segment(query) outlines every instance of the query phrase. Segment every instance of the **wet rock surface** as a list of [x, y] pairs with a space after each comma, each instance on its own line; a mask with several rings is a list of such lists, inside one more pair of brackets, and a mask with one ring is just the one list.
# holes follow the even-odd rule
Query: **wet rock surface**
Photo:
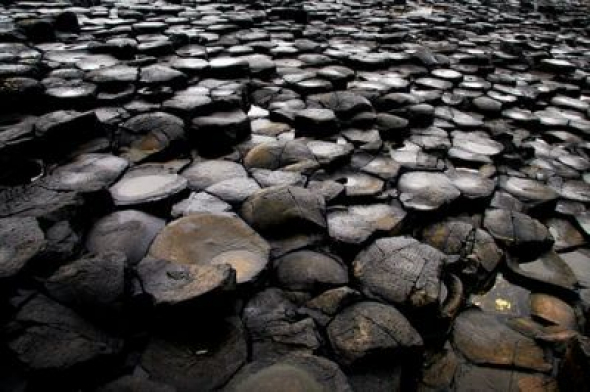
[[0, 390], [15, 391], [416, 391], [584, 391], [588, 390], [590, 311], [590, 144], [590, 81], [588, 4], [576, 2], [330, 0], [326, 1], [104, 0], [39, 1], [0, 0], [0, 364]]

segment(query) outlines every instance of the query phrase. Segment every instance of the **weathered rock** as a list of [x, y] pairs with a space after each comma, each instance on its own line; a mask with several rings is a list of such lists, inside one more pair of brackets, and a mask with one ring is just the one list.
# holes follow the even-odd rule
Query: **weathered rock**
[[356, 114], [360, 112], [371, 112], [373, 108], [369, 100], [360, 95], [345, 91], [332, 93], [315, 95], [308, 97], [308, 103], [316, 104], [318, 108], [323, 108], [333, 110], [337, 117], [343, 120], [349, 119]]
[[348, 392], [352, 391], [345, 375], [336, 364], [323, 357], [303, 354], [292, 354], [273, 359], [262, 359], [248, 364], [238, 372], [225, 389], [229, 392], [268, 392], [286, 389], [293, 392], [316, 392], [329, 390], [334, 391]]
[[140, 211], [129, 210], [115, 212], [102, 218], [95, 223], [88, 234], [86, 241], [86, 246], [89, 251], [99, 254], [114, 251], [120, 252], [124, 254], [128, 263], [133, 264], [137, 264], [146, 255], [150, 245], [156, 236], [165, 226], [165, 221], [161, 219]]
[[180, 71], [161, 65], [156, 64], [141, 69], [139, 76], [139, 83], [147, 86], [164, 85], [176, 87], [184, 85], [186, 82], [186, 75]]
[[554, 187], [561, 197], [570, 200], [584, 202], [590, 202], [590, 184], [583, 181], [570, 180], [564, 182], [561, 184], [555, 184]]
[[551, 218], [544, 222], [555, 240], [554, 249], [557, 251], [561, 251], [580, 246], [585, 244], [586, 242], [582, 235], [569, 221], [558, 218]]
[[303, 188], [297, 187], [273, 187], [259, 190], [245, 202], [242, 208], [242, 213], [245, 220], [257, 230], [269, 234], [287, 231], [299, 231], [307, 229], [321, 230], [326, 228], [326, 221], [324, 216], [325, 202], [321, 196]]
[[408, 349], [420, 349], [423, 343], [421, 338], [408, 321], [398, 310], [393, 307], [374, 302], [360, 302], [341, 311], [328, 326], [327, 330], [331, 345], [338, 355], [338, 359], [342, 364], [349, 365], [357, 361], [368, 358], [375, 353], [395, 355]]
[[470, 309], [461, 313], [456, 320], [453, 329], [453, 341], [458, 350], [462, 353], [471, 361], [479, 365], [506, 366], [511, 366], [544, 372], [549, 371], [552, 367], [545, 357], [543, 349], [532, 340], [511, 329], [494, 316], [475, 309]]
[[246, 178], [248, 175], [245, 169], [239, 164], [231, 161], [215, 160], [209, 160], [211, 161], [196, 162], [182, 172], [182, 176], [188, 180], [189, 186], [192, 190], [200, 191], [220, 182], [227, 180]]
[[243, 178], [237, 178], [224, 180], [212, 185], [205, 189], [206, 192], [230, 204], [240, 204], [250, 197], [258, 192], [261, 188], [259, 184], [254, 179], [245, 177]]
[[249, 151], [244, 160], [244, 165], [248, 168], [261, 168], [274, 170], [297, 164], [302, 162], [311, 161], [315, 161], [315, 157], [305, 143], [298, 140], [283, 142], [274, 142], [264, 143], [254, 147]]
[[53, 190], [41, 182], [37, 182], [28, 185], [2, 189], [0, 192], [0, 217], [32, 217], [54, 222], [71, 219], [79, 213], [83, 206], [83, 201], [80, 195], [76, 192]]
[[486, 231], [477, 228], [468, 223], [454, 220], [444, 222], [436, 223], [428, 226], [423, 230], [422, 235], [423, 240], [428, 244], [436, 248], [449, 255], [457, 255], [461, 257], [461, 266], [459, 270], [460, 274], [469, 279], [476, 281], [484, 281], [488, 279], [491, 273], [495, 271], [499, 264], [504, 253], [498, 248], [493, 239]]
[[576, 330], [577, 326], [576, 317], [573, 308], [565, 302], [555, 297], [546, 294], [536, 293], [531, 295], [531, 314], [542, 321], [561, 326], [570, 329]]
[[318, 311], [329, 317], [326, 323], [330, 321], [332, 316], [334, 316], [344, 308], [358, 301], [362, 298], [361, 294], [357, 291], [350, 288], [350, 287], [345, 286], [326, 291], [307, 302], [305, 305], [308, 309]]
[[22, 218], [0, 218], [0, 278], [10, 278], [16, 275], [26, 267], [27, 263], [42, 251], [46, 245], [46, 241], [44, 233], [41, 229], [36, 219], [28, 217]]
[[481, 175], [476, 170], [459, 169], [447, 174], [454, 186], [461, 192], [462, 196], [470, 200], [477, 200], [490, 198], [494, 190], [496, 185], [494, 181]]
[[377, 240], [357, 255], [353, 264], [354, 275], [360, 283], [362, 291], [368, 296], [401, 305], [408, 305], [418, 309], [438, 305], [441, 286], [441, 274], [443, 265], [445, 261], [445, 255], [438, 250], [409, 237], [391, 237]]
[[522, 213], [500, 209], [496, 209], [486, 211], [484, 221], [484, 226], [496, 240], [509, 247], [518, 251], [538, 253], [552, 245], [554, 241], [551, 235], [546, 227], [538, 221]]
[[137, 68], [124, 65], [116, 65], [112, 67], [106, 67], [91, 71], [85, 75], [88, 81], [101, 85], [120, 87], [137, 81], [139, 73]]
[[85, 154], [77, 157], [73, 162], [63, 166], [58, 167], [51, 175], [48, 181], [52, 189], [63, 191], [75, 191], [84, 193], [97, 191], [105, 189], [118, 179], [123, 172], [128, 166], [128, 160], [108, 154]]
[[311, 353], [320, 346], [320, 337], [315, 324], [312, 318], [298, 314], [296, 305], [288, 299], [283, 291], [273, 288], [269, 288], [255, 295], [246, 305], [243, 312], [243, 319], [249, 332], [252, 343], [252, 354], [254, 358], [269, 358], [276, 357], [289, 352], [302, 352]]
[[152, 380], [168, 384], [174, 387], [179, 392], [185, 392], [192, 391], [196, 387], [206, 390], [212, 390], [222, 387], [232, 376], [239, 369], [245, 364], [247, 357], [247, 346], [245, 338], [245, 332], [241, 322], [236, 317], [214, 322], [202, 331], [196, 330], [188, 336], [178, 335], [167, 338], [154, 337], [147, 346], [140, 359], [140, 365], [150, 376]]
[[353, 145], [333, 143], [322, 141], [312, 141], [306, 144], [317, 161], [324, 166], [329, 166], [345, 162], [348, 160], [353, 151]]
[[590, 340], [586, 337], [576, 337], [570, 341], [559, 371], [558, 378], [560, 390], [578, 390], [582, 391], [587, 386], [590, 379], [588, 371], [590, 368]]
[[301, 136], [322, 137], [331, 135], [338, 131], [338, 123], [334, 111], [327, 109], [306, 109], [299, 111], [295, 117], [295, 127], [297, 136]]
[[341, 243], [355, 245], [359, 245], [363, 243], [376, 233], [382, 233], [392, 235], [399, 231], [403, 225], [407, 214], [399, 205], [395, 204], [390, 205], [382, 204], [373, 204], [371, 205], [362, 205], [352, 206], [347, 210], [336, 210], [328, 213], [327, 222], [330, 237], [334, 240]]
[[85, 311], [89, 309], [95, 309], [102, 310], [114, 307], [123, 300], [125, 279], [124, 275], [125, 263], [125, 257], [122, 253], [113, 252], [94, 256], [89, 256], [76, 260], [61, 267], [46, 280], [45, 285], [49, 296], [63, 304]]
[[165, 384], [152, 381], [146, 378], [144, 378], [137, 376], [127, 375], [119, 378], [97, 389], [97, 392], [127, 392], [140, 391], [163, 392], [176, 392], [176, 388]]
[[81, 235], [76, 227], [72, 227], [71, 223], [67, 221], [57, 221], [49, 227], [45, 229], [45, 236], [47, 241], [47, 245], [42, 254], [43, 259], [53, 261], [51, 262], [60, 263], [65, 261], [72, 260], [77, 257], [82, 247]]
[[555, 392], [557, 387], [553, 379], [547, 376], [534, 373], [535, 374], [508, 369], [498, 369], [498, 368], [474, 366], [463, 364], [457, 370], [454, 380], [455, 389], [458, 391], [468, 391], [473, 390], [473, 386], [477, 385], [478, 391], [493, 392], [507, 391], [514, 392], [528, 390], [535, 390], [551, 392]]
[[117, 182], [109, 189], [114, 202], [118, 206], [138, 206], [168, 200], [176, 196], [187, 188], [188, 183], [186, 179], [176, 174], [167, 172], [156, 168], [157, 169], [139, 170], [133, 170], [128, 172]]
[[210, 71], [213, 76], [229, 78], [233, 78], [247, 76], [250, 71], [250, 65], [246, 60], [237, 58], [225, 57], [219, 57], [221, 58], [216, 58], [210, 61]]
[[452, 382], [456, 371], [459, 365], [459, 361], [457, 356], [448, 342], [441, 350], [434, 353], [427, 353], [426, 360], [424, 364], [421, 378], [419, 388], [420, 391], [425, 391], [450, 388]]
[[36, 370], [65, 370], [90, 364], [101, 359], [105, 359], [118, 353], [121, 346], [120, 342], [105, 333], [83, 319], [71, 310], [41, 295], [36, 295], [25, 303], [15, 316], [15, 329], [8, 341], [9, 347], [23, 363]]
[[[163, 103], [163, 109], [167, 110], [184, 118], [191, 117], [195, 115], [201, 115], [210, 113], [214, 107], [212, 99], [208, 95], [209, 90], [196, 86], [191, 86], [184, 90], [180, 90], [172, 97], [164, 102]], [[202, 61], [197, 59], [186, 59], [184, 60], [193, 61], [191, 60]]]
[[436, 210], [450, 203], [460, 196], [461, 192], [455, 187], [450, 179], [445, 175], [441, 173], [421, 172], [410, 172], [402, 175], [399, 180], [398, 184], [398, 188], [401, 193], [400, 198], [404, 207], [420, 211], [431, 211]]
[[282, 389], [287, 388], [291, 391], [306, 392], [304, 391], [319, 392], [324, 388], [314, 379], [313, 375], [295, 366], [283, 364], [273, 364], [243, 379], [242, 381], [236, 381], [234, 391], [273, 391], [278, 388]]
[[235, 285], [235, 273], [229, 264], [215, 265], [191, 265], [174, 263], [148, 257], [141, 261], [136, 267], [142, 290], [152, 298], [153, 303], [157, 306], [163, 306], [186, 305], [208, 294], [220, 293], [232, 290]]
[[150, 159], [156, 159], [173, 153], [182, 149], [186, 141], [183, 121], [179, 118], [170, 114], [162, 112], [152, 112], [138, 115], [130, 119], [121, 125], [121, 134], [119, 138], [119, 142], [122, 147], [125, 154], [132, 162], [141, 162]]
[[539, 285], [567, 292], [571, 292], [577, 284], [577, 279], [573, 272], [557, 253], [550, 251], [537, 258], [529, 262], [530, 258], [526, 257], [522, 260], [518, 260], [513, 258], [509, 258], [507, 264], [511, 272], [524, 279], [531, 285]]
[[192, 214], [205, 213], [232, 214], [232, 206], [219, 198], [204, 192], [197, 193], [193, 193], [186, 199], [181, 201], [173, 206], [171, 214], [174, 219]]
[[346, 268], [343, 263], [330, 256], [315, 252], [309, 251], [298, 251], [286, 255], [280, 258], [275, 261], [275, 272], [279, 285], [285, 289], [295, 291], [299, 290], [304, 291], [316, 290], [341, 285], [346, 285], [348, 282], [348, 273]]
[[[151, 256], [175, 263], [202, 266], [229, 264], [236, 272], [237, 284], [254, 281], [266, 267], [270, 251], [268, 243], [240, 219], [235, 217], [211, 214], [197, 214], [178, 219], [167, 225], [155, 239], [149, 251]], [[227, 233], [233, 233], [229, 237]]]
[[229, 112], [216, 112], [206, 116], [196, 118], [192, 120], [192, 125], [189, 131], [194, 144], [199, 150], [208, 154], [226, 151], [249, 136], [251, 132], [251, 127], [247, 115], [240, 110], [236, 110]]
[[273, 171], [265, 169], [253, 169], [251, 172], [252, 176], [261, 187], [284, 186], [304, 186], [306, 182], [306, 177], [301, 174], [300, 173], [282, 170], [277, 170]]
[[539, 182], [527, 178], [509, 177], [500, 183], [501, 187], [514, 196], [526, 203], [545, 203], [554, 201], [557, 197], [557, 193], [547, 186]]
[[56, 111], [39, 117], [35, 123], [35, 137], [48, 143], [44, 151], [47, 156], [61, 158], [61, 154], [68, 153], [76, 147], [96, 137], [104, 136], [104, 130], [95, 113], [91, 111], [87, 112], [65, 111]]

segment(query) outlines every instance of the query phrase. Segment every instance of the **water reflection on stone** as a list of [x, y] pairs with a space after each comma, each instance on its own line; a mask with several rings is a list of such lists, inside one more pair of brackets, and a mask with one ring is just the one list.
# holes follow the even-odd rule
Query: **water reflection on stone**
[[479, 307], [484, 311], [504, 316], [510, 316], [525, 317], [530, 315], [530, 291], [524, 288], [511, 283], [500, 274], [496, 278], [495, 282], [491, 289], [485, 293], [481, 294], [472, 295], [469, 300], [470, 303]]

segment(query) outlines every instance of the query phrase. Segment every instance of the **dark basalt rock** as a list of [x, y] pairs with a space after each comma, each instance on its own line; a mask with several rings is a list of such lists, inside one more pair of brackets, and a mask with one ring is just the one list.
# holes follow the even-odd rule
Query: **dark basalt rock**
[[313, 355], [299, 354], [292, 354], [273, 359], [265, 359], [249, 363], [237, 373], [225, 390], [233, 392], [249, 392], [253, 391], [268, 392], [280, 389], [287, 388], [294, 392], [313, 392], [325, 390], [348, 392], [352, 391], [345, 375], [336, 364], [325, 358]]
[[242, 208], [242, 214], [245, 220], [257, 230], [270, 235], [292, 231], [300, 231], [305, 229], [322, 230], [326, 228], [326, 221], [324, 216], [325, 202], [321, 196], [303, 188], [297, 187], [272, 187], [255, 192], [244, 204]]
[[5, 103], [0, 110], [0, 112], [9, 112], [12, 110], [18, 110], [18, 106], [24, 104], [29, 104], [39, 102], [44, 90], [44, 86], [35, 79], [26, 77], [9, 77], [0, 80], [0, 99]]
[[514, 366], [525, 369], [546, 372], [552, 369], [552, 365], [546, 359], [542, 348], [535, 343], [535, 341], [511, 329], [495, 317], [476, 309], [470, 309], [460, 314], [456, 320], [453, 330], [453, 341], [458, 350], [474, 363], [481, 365]]
[[122, 148], [125, 156], [136, 163], [152, 159], [156, 159], [167, 156], [171, 156], [177, 151], [182, 151], [186, 145], [186, 141], [183, 121], [179, 118], [170, 114], [162, 112], [151, 112], [153, 113], [141, 114], [136, 116], [123, 123], [120, 128], [120, 134], [118, 143]]
[[73, 219], [82, 209], [83, 205], [83, 201], [81, 197], [78, 193], [69, 191], [58, 191], [51, 189], [41, 182], [28, 185], [2, 189], [0, 192], [0, 217], [32, 217], [54, 222]]
[[169, 99], [163, 102], [163, 109], [165, 110], [186, 118], [198, 115], [208, 114], [212, 112], [214, 107], [212, 99], [207, 95], [208, 91], [198, 87], [191, 86], [186, 89], [178, 91]]
[[309, 251], [298, 251], [286, 255], [274, 261], [275, 267], [275, 273], [279, 285], [285, 289], [295, 291], [301, 290], [306, 291], [316, 290], [322, 287], [327, 288], [340, 285], [346, 285], [348, 282], [348, 272], [343, 263], [332, 257], [320, 253]]
[[271, 142], [259, 144], [250, 150], [244, 159], [244, 165], [248, 168], [261, 168], [273, 170], [284, 168], [292, 167], [296, 165], [310, 162], [315, 163], [315, 157], [306, 144], [298, 140], [283, 142]]
[[117, 65], [110, 67], [106, 67], [91, 71], [86, 74], [86, 78], [91, 82], [108, 87], [116, 87], [120, 88], [128, 85], [128, 84], [136, 82], [139, 76], [139, 70], [134, 67], [123, 65]]
[[64, 11], [58, 15], [55, 19], [55, 26], [56, 30], [60, 31], [71, 32], [76, 32], [80, 30], [80, 25], [76, 13], [69, 11]]
[[159, 65], [152, 65], [141, 69], [139, 76], [139, 83], [143, 85], [150, 86], [165, 85], [174, 87], [183, 86], [186, 82], [186, 75], [180, 71], [167, 67]]
[[460, 191], [446, 175], [441, 173], [421, 172], [416, 171], [404, 174], [400, 178], [398, 184], [398, 188], [401, 193], [400, 199], [404, 205], [404, 207], [420, 211], [431, 211], [439, 209], [455, 200], [461, 195]]
[[439, 300], [441, 284], [441, 271], [446, 258], [443, 253], [430, 246], [408, 237], [392, 237], [379, 239], [358, 254], [353, 264], [355, 278], [360, 282], [362, 290], [366, 295], [392, 303], [400, 305], [407, 305], [414, 309], [437, 307]]
[[46, 147], [43, 151], [45, 155], [51, 158], [57, 158], [64, 154], [70, 153], [73, 149], [95, 138], [105, 136], [104, 129], [98, 118], [94, 112], [58, 111], [41, 116], [37, 119], [34, 126], [35, 132], [35, 137]]
[[287, 297], [285, 292], [274, 288], [269, 288], [255, 295], [246, 305], [243, 312], [244, 322], [252, 340], [252, 355], [254, 359], [274, 358], [289, 353], [305, 353], [310, 354], [320, 346], [320, 336], [313, 319], [297, 312], [297, 306]]
[[308, 136], [321, 138], [322, 137], [332, 135], [338, 131], [338, 123], [335, 112], [330, 109], [315, 109], [305, 109], [297, 112], [294, 123], [297, 136]]
[[139, 206], [159, 202], [167, 201], [176, 196], [187, 188], [187, 181], [185, 178], [173, 173], [169, 173], [162, 169], [148, 167], [144, 170], [140, 169], [129, 171], [109, 189], [112, 198], [116, 206]]
[[180, 174], [188, 180], [190, 189], [198, 191], [203, 190], [223, 181], [247, 178], [248, 174], [242, 165], [234, 162], [221, 160], [209, 160], [207, 161], [197, 162], [188, 167]]
[[196, 385], [205, 390], [213, 390], [221, 387], [245, 364], [247, 357], [247, 347], [244, 328], [238, 318], [228, 318], [203, 325], [198, 328], [193, 329], [192, 333], [180, 333], [165, 339], [156, 337], [150, 341], [141, 356], [140, 365], [149, 375], [151, 380], [173, 386], [179, 392], [191, 392]]
[[230, 291], [235, 287], [235, 272], [228, 264], [214, 265], [184, 265], [148, 257], [140, 262], [137, 267], [138, 277], [141, 283], [141, 290], [151, 298], [155, 306], [168, 307], [186, 305], [212, 293]]
[[407, 216], [406, 212], [398, 205], [374, 204], [370, 205], [359, 205], [350, 207], [348, 210], [342, 210], [336, 209], [328, 213], [327, 219], [329, 232], [330, 237], [338, 243], [342, 243], [352, 245], [361, 245], [377, 233], [394, 234], [400, 230]]
[[106, 189], [114, 182], [118, 179], [128, 166], [128, 160], [108, 154], [97, 154], [86, 154], [78, 156], [75, 161], [59, 167], [53, 171], [47, 181], [50, 187], [55, 190], [66, 191], [76, 191], [82, 193], [88, 193]]
[[9, 278], [18, 274], [27, 264], [31, 260], [45, 248], [46, 244], [45, 236], [36, 219], [28, 216], [23, 218], [0, 218], [0, 278]]
[[90, 251], [98, 254], [113, 251], [117, 251], [123, 253], [126, 257], [127, 262], [131, 264], [136, 264], [146, 255], [150, 245], [154, 238], [165, 227], [165, 221], [140, 211], [130, 210], [126, 210], [113, 213], [102, 218], [96, 222], [89, 232], [86, 241], [86, 248]]
[[509, 177], [500, 181], [500, 186], [505, 190], [525, 203], [536, 203], [536, 204], [552, 202], [558, 197], [557, 193], [549, 187], [537, 181], [525, 178], [513, 177]]
[[66, 370], [82, 366], [90, 366], [100, 360], [105, 360], [120, 352], [121, 342], [111, 337], [83, 319], [71, 310], [39, 294], [29, 299], [19, 310], [15, 317], [13, 329], [8, 341], [9, 348], [18, 356], [19, 360], [35, 370]]
[[206, 116], [194, 118], [188, 133], [196, 148], [202, 151], [206, 154], [228, 151], [232, 147], [245, 139], [250, 135], [251, 131], [250, 123], [245, 113], [239, 110], [228, 112], [217, 112]]
[[287, 383], [289, 390], [304, 392], [304, 391], [319, 392], [324, 388], [315, 380], [313, 376], [300, 368], [294, 366], [283, 364], [273, 364], [247, 377], [242, 381], [237, 383], [235, 390], [240, 391], [272, 391], [278, 388], [284, 388]]
[[[236, 217], [210, 214], [197, 214], [178, 219], [167, 225], [155, 239], [150, 249], [149, 254], [154, 257], [176, 263], [201, 266], [229, 264], [236, 271], [237, 283], [246, 283], [256, 279], [266, 267], [269, 255], [269, 247], [266, 241], [240, 219]], [[231, 237], [224, 235], [227, 233], [232, 233]]]
[[552, 246], [554, 241], [548, 230], [543, 224], [523, 213], [501, 209], [495, 209], [486, 211], [484, 221], [484, 226], [496, 240], [515, 251], [522, 252], [527, 255], [536, 254]]
[[251, 196], [261, 189], [261, 188], [257, 181], [251, 178], [237, 178], [235, 179], [230, 179], [221, 181], [205, 189], [206, 192], [228, 203], [238, 205], [242, 203]]
[[486, 231], [475, 227], [468, 223], [459, 221], [452, 220], [446, 222], [436, 223], [426, 227], [422, 233], [422, 237], [425, 242], [449, 255], [457, 255], [461, 257], [461, 265], [459, 268], [459, 273], [466, 278], [475, 281], [484, 282], [489, 278], [491, 273], [495, 271], [499, 264], [504, 253], [498, 248], [493, 239]]
[[573, 308], [565, 302], [551, 295], [537, 293], [531, 295], [530, 301], [531, 303], [531, 313], [534, 318], [553, 325], [561, 326], [568, 329], [575, 330], [577, 329], [576, 317]]
[[36, 43], [51, 42], [55, 41], [56, 37], [55, 31], [55, 27], [53, 21], [46, 19], [26, 19], [19, 22], [18, 27], [23, 31], [27, 38], [29, 40]]
[[113, 252], [93, 256], [89, 256], [76, 260], [61, 267], [46, 280], [45, 287], [50, 297], [73, 308], [77, 308], [82, 312], [92, 309], [98, 311], [116, 307], [121, 304], [123, 299], [125, 280], [124, 273], [126, 257], [121, 253]]
[[587, 384], [588, 380], [588, 374], [587, 370], [589, 369], [590, 342], [587, 337], [577, 337], [572, 339], [568, 345], [566, 353], [558, 374], [559, 387], [562, 389], [583, 390]]
[[173, 219], [192, 214], [204, 213], [227, 214], [231, 215], [232, 206], [224, 201], [214, 196], [204, 192], [197, 193], [193, 193], [187, 198], [174, 205], [171, 212]]
[[124, 391], [128, 392], [146, 390], [154, 392], [176, 392], [175, 388], [169, 385], [152, 381], [148, 379], [137, 376], [125, 375], [97, 389], [97, 392], [119, 392]]
[[509, 258], [507, 264], [511, 272], [524, 279], [532, 286], [538, 285], [548, 287], [548, 288], [571, 294], [577, 284], [577, 280], [573, 272], [565, 262], [560, 257], [556, 252], [549, 252], [532, 261], [520, 261], [515, 259]]
[[557, 251], [562, 251], [577, 247], [585, 244], [586, 242], [581, 233], [575, 228], [573, 224], [566, 220], [557, 218], [551, 218], [544, 222], [555, 240], [554, 249]]
[[386, 354], [395, 355], [409, 349], [419, 349], [423, 344], [421, 337], [414, 329], [409, 322], [398, 310], [393, 307], [374, 302], [360, 302], [342, 310], [327, 327], [328, 335], [332, 347], [339, 356], [339, 361], [346, 366], [361, 360], [365, 360], [372, 355], [379, 354]]
[[478, 390], [485, 391], [503, 391], [532, 390], [539, 388], [542, 390], [555, 390], [557, 386], [554, 379], [538, 373], [530, 373], [512, 370], [501, 369], [481, 366], [474, 366], [463, 364], [457, 370], [454, 380], [455, 388], [460, 391], [466, 391], [472, 388], [473, 385], [478, 385]]

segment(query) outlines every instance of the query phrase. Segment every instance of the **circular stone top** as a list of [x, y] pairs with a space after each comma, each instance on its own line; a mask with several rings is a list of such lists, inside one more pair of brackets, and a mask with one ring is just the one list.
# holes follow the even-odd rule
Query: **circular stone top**
[[398, 188], [401, 194], [400, 199], [405, 207], [421, 211], [430, 211], [438, 209], [444, 205], [449, 203], [459, 197], [461, 193], [457, 188], [445, 174], [441, 173], [423, 172], [418, 171], [406, 173], [399, 179]]
[[187, 180], [179, 175], [162, 172], [150, 172], [138, 174], [131, 172], [120, 180], [110, 188], [110, 192], [116, 205], [133, 205], [157, 201], [164, 199], [180, 192], [187, 187]]
[[261, 237], [243, 221], [237, 217], [211, 214], [195, 214], [174, 221], [165, 227], [163, 231], [155, 238], [150, 250], [150, 255], [173, 262], [184, 264], [207, 265], [229, 264], [236, 272], [237, 283], [244, 283], [252, 280], [267, 266], [270, 248], [266, 241]]

